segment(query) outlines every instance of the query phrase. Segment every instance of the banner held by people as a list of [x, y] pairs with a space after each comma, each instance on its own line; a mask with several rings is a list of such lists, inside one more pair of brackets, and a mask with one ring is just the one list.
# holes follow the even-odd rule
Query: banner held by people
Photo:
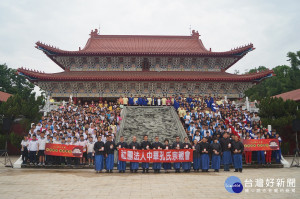
[[192, 149], [172, 150], [137, 150], [121, 148], [119, 151], [119, 160], [121, 161], [136, 162], [192, 162], [193, 160], [193, 151]]
[[45, 151], [45, 155], [57, 156], [72, 157], [82, 157], [83, 155], [83, 148], [82, 146], [74, 145], [67, 145], [55, 144], [47, 143], [46, 146]]
[[246, 151], [262, 151], [275, 150], [279, 150], [279, 143], [278, 139], [245, 139], [244, 141], [243, 139], [244, 149]]

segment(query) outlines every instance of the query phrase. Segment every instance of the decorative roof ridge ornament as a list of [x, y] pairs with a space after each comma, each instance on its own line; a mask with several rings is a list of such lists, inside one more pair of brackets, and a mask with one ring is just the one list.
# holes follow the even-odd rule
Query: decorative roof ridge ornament
[[198, 32], [199, 31], [192, 30], [192, 32], [191, 36], [195, 38], [199, 39], [200, 35]]
[[96, 30], [91, 30], [90, 36], [93, 37], [100, 35], [98, 33], [98, 29], [94, 29]]

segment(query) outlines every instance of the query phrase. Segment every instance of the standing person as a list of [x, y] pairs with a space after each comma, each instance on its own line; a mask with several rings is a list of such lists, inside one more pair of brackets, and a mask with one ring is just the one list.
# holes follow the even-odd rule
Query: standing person
[[95, 154], [94, 148], [94, 144], [95, 144], [93, 140], [93, 138], [94, 137], [90, 136], [88, 141], [87, 144], [87, 157], [89, 166], [92, 166], [94, 162], [94, 152]]
[[[164, 141], [163, 149], [166, 150], [170, 150], [171, 148], [171, 144], [170, 146], [169, 141], [170, 140], [166, 139]], [[163, 162], [163, 167], [165, 171], [165, 173], [168, 173], [171, 168], [171, 163], [169, 163], [165, 162], [164, 164]]]
[[[129, 146], [130, 149], [137, 150], [141, 147], [139, 145], [136, 141], [136, 136], [133, 136], [132, 141]], [[132, 174], [134, 171], [136, 174], [139, 166], [139, 162], [130, 162], [130, 170]]]
[[84, 134], [83, 136], [81, 133], [80, 138], [78, 142], [79, 146], [82, 146], [83, 148], [83, 155], [80, 159], [80, 165], [85, 165], [86, 160], [87, 156], [87, 143], [85, 139], [84, 138]]
[[220, 156], [222, 149], [220, 148], [222, 148], [220, 144], [219, 142], [218, 144], [218, 139], [219, 138], [215, 137], [213, 142], [210, 146], [210, 150], [212, 155], [211, 164], [212, 170], [213, 168], [215, 172], [219, 172], [220, 166]]
[[[266, 153], [266, 164], [271, 165], [272, 151], [273, 150], [267, 150]], [[266, 136], [266, 139], [270, 139], [270, 137], [268, 133]]]
[[[78, 146], [79, 144], [77, 140], [77, 137], [73, 137], [73, 140], [72, 145], [74, 145]], [[74, 162], [74, 165], [77, 166], [78, 166], [79, 162], [79, 158], [75, 157], [73, 158]]]
[[220, 142], [222, 149], [222, 158], [224, 166], [224, 171], [230, 171], [229, 166], [230, 165], [232, 160], [231, 153], [231, 142], [229, 137], [227, 136], [229, 136], [227, 132], [225, 132], [223, 136], [223, 138], [221, 138]]
[[22, 141], [21, 140], [21, 144], [22, 160], [22, 164], [27, 164], [28, 158], [28, 147], [29, 143], [27, 135], [24, 135], [24, 137]]
[[[245, 151], [245, 160], [246, 164], [251, 164], [252, 160], [252, 151]], [[248, 134], [245, 139], [251, 139], [251, 138]]]
[[[190, 172], [191, 166], [191, 162], [183, 162], [182, 165], [182, 167], [185, 173], [186, 171], [186, 173]], [[187, 136], [186, 138], [185, 136], [183, 146], [182, 148], [185, 149], [192, 149], [192, 147]]]
[[[258, 164], [266, 165], [265, 164], [265, 151], [257, 151], [257, 160]], [[258, 135], [257, 139], [264, 139], [264, 138], [261, 133], [258, 133]]]
[[[118, 160], [118, 167], [117, 165], [119, 172], [120, 173], [125, 173], [126, 167], [126, 161], [122, 161]], [[117, 143], [117, 150], [121, 149], [122, 148], [128, 148], [128, 146], [126, 142], [124, 142], [124, 137], [122, 136], [120, 136], [120, 142]]]
[[45, 167], [45, 154], [44, 154], [46, 142], [47, 140], [45, 136], [45, 132], [43, 131], [42, 131], [39, 139], [38, 140], [38, 151], [39, 161], [39, 165], [44, 165]]
[[[151, 144], [148, 140], [148, 136], [146, 135], [144, 135], [144, 139], [141, 143], [141, 146], [140, 146], [142, 150], [148, 150], [152, 148]], [[143, 173], [147, 172], [148, 174], [149, 170], [149, 163], [147, 162], [142, 162], [142, 165]]]
[[210, 148], [208, 147], [210, 147], [208, 142], [207, 141], [207, 137], [203, 137], [202, 142], [200, 142], [200, 146], [201, 160], [201, 164], [202, 172], [208, 172], [209, 167], [209, 163], [210, 161], [208, 153]]
[[128, 98], [128, 104], [129, 106], [133, 106], [134, 104], [134, 97], [131, 95], [132, 96]]
[[[55, 156], [47, 155], [46, 156], [46, 161], [47, 165], [49, 165], [53, 164], [53, 157]], [[46, 141], [46, 143], [53, 144], [53, 136], [51, 136], [50, 135], [49, 140]]]
[[[160, 142], [159, 141], [159, 137], [157, 136], [155, 136], [155, 141], [152, 145], [153, 150], [162, 150], [163, 146], [164, 145]], [[153, 162], [153, 167], [154, 173], [160, 173], [161, 166], [161, 162]]]
[[279, 137], [279, 133], [275, 133], [277, 134], [274, 136], [276, 136], [275, 139], [278, 139], [279, 145], [279, 150], [276, 150], [275, 153], [276, 163], [280, 163], [281, 161], [281, 144], [282, 140], [280, 136]]
[[30, 163], [31, 164], [35, 164], [36, 166], [36, 160], [37, 162], [36, 158], [38, 149], [38, 142], [36, 138], [36, 135], [34, 134], [33, 133], [32, 140], [29, 141], [28, 148]]
[[101, 140], [103, 138], [100, 136], [98, 136], [97, 141], [94, 145], [95, 157], [95, 167], [96, 173], [98, 173], [102, 172], [103, 168], [103, 161], [105, 153], [104, 144]]
[[201, 162], [200, 153], [200, 144], [199, 144], [197, 139], [194, 139], [192, 148], [193, 150], [193, 167], [194, 171], [200, 172], [199, 171]]
[[108, 135], [107, 140], [105, 144], [106, 161], [106, 173], [110, 173], [114, 172], [112, 171], [114, 166], [114, 151], [116, 147], [114, 141], [112, 141], [112, 136], [110, 135]]
[[[66, 157], [67, 165], [70, 166], [72, 161], [72, 158], [70, 157]], [[72, 137], [68, 137], [66, 143], [66, 145], [72, 145], [71, 138]]]
[[242, 172], [242, 154], [244, 150], [244, 145], [239, 140], [239, 136], [237, 135], [234, 136], [234, 141], [232, 143], [232, 149], [234, 162], [234, 166], [235, 170], [234, 172]]
[[[179, 136], [176, 136], [176, 141], [173, 143], [172, 148], [172, 149], [179, 150], [181, 149], [181, 144]], [[175, 173], [180, 173], [180, 171], [181, 163], [179, 162], [174, 162], [173, 166], [175, 170]]]

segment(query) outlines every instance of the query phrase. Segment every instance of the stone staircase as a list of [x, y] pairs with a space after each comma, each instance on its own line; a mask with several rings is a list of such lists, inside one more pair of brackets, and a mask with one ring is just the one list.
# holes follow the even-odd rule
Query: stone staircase
[[143, 135], [148, 135], [148, 140], [153, 143], [155, 136], [159, 136], [159, 140], [163, 143], [164, 139], [168, 138], [170, 143], [174, 142], [177, 135], [180, 137], [181, 141], [183, 141], [186, 134], [177, 114], [174, 108], [170, 106], [148, 106], [129, 106], [124, 108], [122, 112], [123, 120], [120, 127], [116, 140], [118, 142], [121, 135], [124, 136], [124, 140], [129, 144], [132, 140], [133, 135], [137, 137], [137, 142], [140, 143], [143, 139]]

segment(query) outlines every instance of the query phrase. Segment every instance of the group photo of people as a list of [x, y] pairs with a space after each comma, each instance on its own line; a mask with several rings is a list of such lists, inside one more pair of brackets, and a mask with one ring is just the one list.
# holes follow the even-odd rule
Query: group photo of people
[[[218, 173], [222, 166], [224, 171], [229, 171], [232, 165], [235, 172], [242, 172], [243, 164], [257, 164], [266, 166], [272, 163], [280, 163], [281, 155], [281, 150], [267, 151], [244, 151], [243, 139], [267, 139], [272, 138], [277, 139], [281, 144], [281, 139], [277, 130], [268, 131], [263, 125], [257, 113], [252, 113], [237, 106], [232, 101], [222, 98], [207, 96], [190, 96], [178, 95], [170, 97], [157, 97], [125, 96], [113, 101], [101, 99], [97, 102], [91, 101], [83, 103], [79, 100], [71, 100], [67, 103], [62, 103], [57, 109], [42, 117], [38, 124], [33, 124], [21, 143], [22, 158], [23, 164], [36, 165], [36, 166], [55, 165], [77, 166], [84, 165], [95, 168], [97, 173], [103, 172], [112, 173], [115, 167], [121, 174], [128, 170], [135, 174], [140, 168], [143, 173], [148, 173], [151, 168], [154, 173], [175, 171], [175, 173], [195, 171], [207, 172], [211, 170]], [[161, 137], [155, 134], [155, 140], [148, 140], [148, 134], [139, 139], [143, 142], [138, 142], [134, 133], [131, 140], [127, 140], [121, 135], [117, 143], [116, 139], [119, 132], [122, 120], [122, 109], [126, 106], [173, 106], [177, 112], [186, 134], [185, 139], [180, 141], [180, 137]], [[193, 149], [193, 161], [172, 163], [126, 162], [117, 160], [118, 152], [122, 148], [137, 150], [166, 150]], [[46, 143], [66, 145], [77, 145], [83, 147], [83, 157], [69, 157], [46, 155], [45, 150]]]

